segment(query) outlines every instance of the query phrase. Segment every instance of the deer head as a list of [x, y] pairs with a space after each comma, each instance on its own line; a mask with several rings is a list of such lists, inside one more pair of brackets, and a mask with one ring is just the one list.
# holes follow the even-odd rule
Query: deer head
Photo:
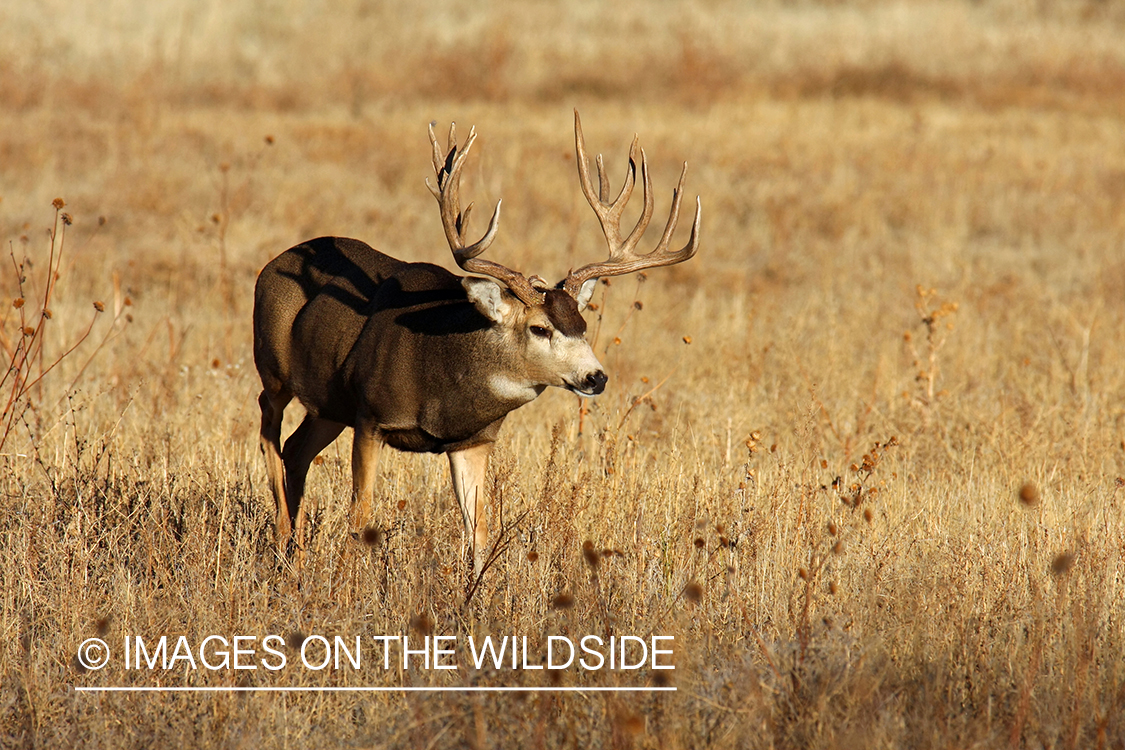
[[446, 149], [441, 149], [431, 123], [429, 130], [437, 185], [426, 182], [440, 206], [441, 221], [455, 261], [465, 271], [487, 277], [471, 276], [462, 281], [471, 302], [505, 336], [520, 349], [528, 365], [528, 377], [546, 385], [556, 385], [586, 396], [601, 393], [608, 379], [585, 339], [586, 324], [580, 313], [588, 305], [598, 279], [679, 263], [692, 258], [697, 250], [701, 212], [699, 198], [688, 244], [673, 253], [668, 248], [678, 221], [686, 164], [675, 189], [670, 214], [660, 241], [652, 251], [642, 254], [635, 251], [653, 215], [653, 198], [644, 150], [639, 150], [644, 204], [641, 216], [627, 237], [621, 238], [620, 218], [636, 184], [638, 141], [634, 136], [625, 181], [616, 199], [609, 201], [610, 189], [601, 154], [596, 157], [600, 190], [596, 195], [592, 185], [580, 118], [575, 110], [575, 137], [579, 178], [584, 195], [598, 217], [608, 244], [609, 259], [573, 270], [552, 289], [538, 276], [529, 277], [495, 262], [478, 258], [492, 243], [497, 234], [501, 205], [498, 201], [483, 237], [468, 245], [465, 232], [472, 204], [460, 210], [459, 181], [463, 163], [477, 135], [472, 128], [463, 146], [457, 147], [455, 126], [451, 125]]

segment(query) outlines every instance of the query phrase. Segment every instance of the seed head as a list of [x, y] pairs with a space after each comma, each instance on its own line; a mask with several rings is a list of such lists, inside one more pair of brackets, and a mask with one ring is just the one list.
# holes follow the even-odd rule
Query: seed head
[[636, 736], [643, 733], [645, 724], [643, 719], [634, 713], [628, 712], [618, 717], [618, 724], [619, 728], [629, 735]]
[[1051, 564], [1051, 572], [1057, 576], [1061, 576], [1067, 573], [1072, 567], [1076, 557], [1074, 553], [1064, 552], [1055, 557]]
[[1027, 507], [1033, 507], [1039, 503], [1039, 494], [1034, 484], [1028, 481], [1021, 486], [1018, 492], [1018, 497], [1020, 502]]
[[413, 617], [410, 622], [411, 628], [422, 636], [430, 635], [433, 631], [433, 622], [427, 613], [423, 612]]
[[382, 534], [379, 529], [373, 526], [367, 526], [362, 533], [362, 542], [369, 547], [376, 547], [382, 543]]
[[66, 204], [64, 200], [60, 197], [56, 198], [52, 201], [52, 206], [57, 210], [61, 210]]
[[105, 304], [100, 301], [94, 301], [93, 305], [97, 312], [102, 313], [105, 309]]
[[587, 563], [592, 568], [596, 569], [599, 563], [599, 554], [590, 540], [587, 540], [583, 543], [582, 548], [583, 556]]
[[552, 608], [561, 610], [562, 609], [571, 609], [575, 604], [575, 600], [574, 596], [566, 592], [562, 592], [553, 599], [551, 603]]
[[694, 581], [691, 581], [685, 586], [684, 595], [687, 600], [693, 604], [697, 604], [702, 599], [702, 588], [700, 584]]

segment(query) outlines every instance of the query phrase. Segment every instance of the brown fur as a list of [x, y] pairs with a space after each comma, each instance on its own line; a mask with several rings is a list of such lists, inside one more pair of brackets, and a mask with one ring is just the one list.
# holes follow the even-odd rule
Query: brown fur
[[551, 289], [546, 291], [544, 305], [550, 321], [557, 331], [563, 335], [571, 337], [581, 337], [585, 335], [587, 328], [586, 322], [580, 313], [576, 301], [571, 295], [560, 289]]

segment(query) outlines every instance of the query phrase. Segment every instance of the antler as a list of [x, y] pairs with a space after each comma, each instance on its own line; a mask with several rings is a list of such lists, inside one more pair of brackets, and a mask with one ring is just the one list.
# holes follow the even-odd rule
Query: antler
[[438, 202], [444, 230], [454, 257], [459, 267], [468, 272], [492, 277], [504, 283], [513, 294], [528, 306], [542, 304], [545, 299], [544, 293], [535, 288], [529, 280], [520, 273], [494, 262], [476, 258], [491, 245], [497, 233], [501, 202], [498, 201], [486, 232], [477, 242], [466, 247], [465, 230], [472, 203], [462, 212], [460, 208], [459, 182], [462, 165], [476, 137], [475, 128], [471, 128], [465, 144], [459, 150], [456, 141], [455, 124], [451, 123], [445, 156], [434, 133], [434, 122], [427, 128], [433, 151], [433, 161], [437, 182], [436, 188], [427, 178], [426, 183]]
[[609, 203], [609, 183], [600, 153], [596, 158], [600, 188], [596, 196], [590, 180], [589, 167], [579, 115], [575, 109], [575, 137], [579, 175], [583, 192], [599, 219], [609, 247], [609, 257], [607, 261], [589, 264], [569, 273], [562, 286], [572, 297], [577, 297], [582, 285], [591, 278], [621, 275], [653, 267], [676, 264], [691, 259], [697, 250], [701, 211], [699, 198], [689, 241], [680, 251], [668, 252], [668, 246], [677, 224], [687, 166], [686, 161], [674, 194], [669, 218], [660, 241], [654, 250], [646, 254], [637, 254], [635, 249], [651, 220], [653, 209], [653, 199], [644, 151], [640, 149], [644, 202], [642, 214], [628, 236], [622, 240], [620, 226], [621, 215], [632, 193], [636, 181], [638, 140], [635, 136], [629, 154], [629, 168], [622, 188], [616, 199]]

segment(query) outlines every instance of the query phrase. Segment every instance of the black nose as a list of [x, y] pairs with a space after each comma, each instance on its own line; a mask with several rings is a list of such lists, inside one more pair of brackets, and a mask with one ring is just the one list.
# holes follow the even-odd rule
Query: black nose
[[603, 392], [609, 377], [604, 372], [599, 370], [592, 373], [587, 377], [584, 383], [585, 389], [595, 394], [599, 394]]

